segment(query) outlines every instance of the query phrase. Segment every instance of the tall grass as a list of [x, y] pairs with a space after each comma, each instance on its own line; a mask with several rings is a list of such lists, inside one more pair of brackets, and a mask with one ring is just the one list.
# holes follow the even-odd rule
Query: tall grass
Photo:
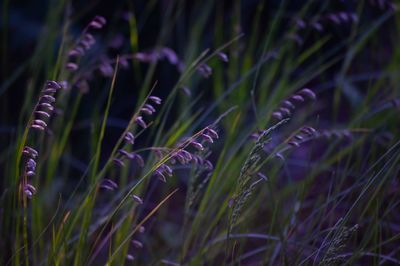
[[[25, 23], [17, 24], [17, 32], [11, 36], [12, 19], [19, 8], [8, 0], [2, 4], [2, 77], [0, 91], [2, 110], [0, 129], [1, 148], [0, 265], [400, 265], [399, 202], [400, 141], [399, 136], [399, 21], [394, 1], [303, 1], [200, 1], [190, 2], [173, 0], [111, 3], [73, 3], [69, 1], [53, 1], [46, 6], [46, 16], [39, 19], [39, 31], [32, 36], [23, 36]], [[19, 55], [10, 42], [33, 38], [34, 46], [27, 57]]]

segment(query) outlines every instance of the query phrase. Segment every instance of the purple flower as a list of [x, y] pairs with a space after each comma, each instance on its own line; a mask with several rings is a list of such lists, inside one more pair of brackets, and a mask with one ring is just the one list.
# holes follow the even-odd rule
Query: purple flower
[[161, 104], [162, 101], [161, 98], [160, 98], [156, 96], [150, 96], [149, 99], [150, 100], [154, 102], [154, 103], [158, 105]]
[[75, 71], [78, 69], [78, 65], [75, 63], [70, 62], [66, 64], [66, 67], [68, 70]]
[[42, 100], [46, 102], [54, 103], [55, 102], [55, 98], [53, 96], [49, 95], [43, 95], [40, 100]]
[[101, 183], [100, 188], [103, 188], [109, 190], [113, 190], [118, 188], [118, 185], [113, 181], [109, 179], [104, 179]]
[[143, 204], [143, 200], [138, 196], [136, 195], [132, 195], [133, 200], [139, 204]]
[[299, 94], [312, 100], [315, 100], [316, 98], [316, 94], [311, 90], [307, 88], [302, 89], [299, 93]]
[[131, 242], [134, 246], [136, 248], [143, 248], [143, 245], [140, 241], [136, 240], [132, 240]]
[[135, 138], [133, 134], [131, 132], [127, 132], [124, 138], [127, 142], [133, 145], [134, 143]]
[[36, 194], [37, 191], [35, 187], [29, 184], [25, 184], [23, 188], [23, 191], [26, 197], [30, 199], [31, 199], [34, 194]]
[[28, 146], [25, 146], [23, 150], [23, 153], [28, 155], [32, 157], [32, 158], [36, 158], [38, 156], [38, 152], [34, 149]]
[[272, 115], [273, 118], [277, 120], [281, 120], [283, 117], [282, 113], [280, 112], [273, 112]]
[[144, 121], [142, 116], [138, 116], [135, 120], [136, 123], [143, 128], [147, 128], [147, 126], [145, 122]]
[[61, 89], [60, 83], [59, 85], [57, 82], [53, 81], [47, 81], [47, 87], [49, 88], [53, 88], [57, 90]]
[[113, 161], [115, 164], [121, 167], [125, 166], [124, 162], [120, 159], [116, 158], [114, 158]]
[[217, 56], [224, 62], [228, 62], [229, 60], [227, 54], [223, 53], [224, 52], [220, 52], [216, 54], [218, 55]]
[[300, 95], [296, 94], [297, 95], [294, 95], [290, 98], [298, 102], [304, 102], [304, 98]]
[[205, 150], [204, 149], [203, 145], [198, 142], [194, 141], [191, 141], [191, 143], [189, 143], [197, 149], [201, 151], [201, 150]]

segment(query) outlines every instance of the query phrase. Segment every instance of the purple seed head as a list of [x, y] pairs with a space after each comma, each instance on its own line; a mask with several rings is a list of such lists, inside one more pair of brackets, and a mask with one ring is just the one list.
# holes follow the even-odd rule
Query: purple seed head
[[44, 111], [35, 111], [36, 116], [37, 115], [40, 115], [46, 117], [46, 118], [50, 118], [50, 114]]
[[135, 120], [136, 123], [143, 128], [147, 128], [147, 126], [145, 122], [144, 121], [142, 116], [138, 116]]
[[290, 101], [289, 100], [285, 100], [282, 102], [282, 106], [287, 108], [294, 109], [295, 109], [295, 105]]
[[156, 112], [156, 109], [150, 104], [144, 104], [144, 107], [152, 111], [152, 112]]
[[298, 102], [304, 102], [304, 98], [300, 95], [296, 94], [297, 95], [294, 95], [290, 98]]
[[36, 167], [36, 162], [31, 158], [29, 158], [26, 163], [26, 166], [28, 170], [30, 170], [34, 171]]
[[43, 120], [37, 119], [35, 120], [33, 120], [33, 124], [36, 125], [42, 126], [43, 128], [47, 127], [47, 125]]
[[141, 112], [148, 115], [152, 115], [153, 114], [152, 110], [149, 109], [144, 107], [145, 108], [143, 108], [139, 111]]
[[54, 107], [49, 103], [40, 103], [39, 105], [40, 107], [44, 107], [48, 109], [49, 111], [53, 111], [54, 109]]
[[212, 163], [208, 160], [205, 160], [204, 163], [204, 167], [205, 165], [206, 169], [210, 171], [214, 169], [212, 168], [214, 168]]
[[99, 187], [104, 188], [108, 190], [113, 190], [118, 188], [118, 186], [113, 180], [109, 179], [104, 179]]
[[267, 176], [260, 172], [258, 172], [257, 175], [258, 176], [266, 181], [268, 181], [268, 180]]
[[229, 60], [227, 54], [226, 54], [222, 52], [218, 52], [217, 55], [220, 59], [221, 60], [224, 62], [228, 62]]
[[288, 142], [289, 145], [295, 147], [299, 147], [300, 146], [298, 142], [294, 141], [292, 141]]
[[154, 102], [154, 103], [158, 105], [161, 104], [162, 101], [161, 98], [160, 98], [156, 96], [150, 96], [149, 99], [150, 100]]
[[299, 94], [312, 100], [316, 100], [316, 94], [311, 90], [307, 88], [302, 89], [299, 93]]
[[281, 112], [273, 112], [272, 115], [273, 118], [277, 120], [282, 120], [283, 116]]
[[37, 125], [33, 124], [32, 126], [31, 124], [31, 128], [36, 129], [42, 131], [46, 130], [45, 129], [44, 127]]
[[294, 138], [301, 141], [305, 138], [304, 137], [300, 135], [295, 135]]
[[202, 136], [205, 142], [206, 141], [210, 143], [213, 143], [214, 142], [212, 137], [211, 136], [204, 133], [203, 132]]
[[119, 149], [118, 152], [119, 153], [124, 156], [130, 159], [134, 159], [135, 155], [134, 154], [122, 149]]
[[136, 240], [132, 240], [131, 242], [135, 248], [143, 248], [143, 245], [140, 241]]
[[324, 31], [323, 30], [323, 29], [322, 25], [318, 22], [313, 22], [311, 25], [313, 28], [320, 32]]
[[127, 142], [133, 145], [135, 140], [135, 139], [134, 135], [130, 132], [127, 132], [124, 138]]
[[130, 261], [134, 261], [135, 259], [135, 257], [133, 255], [129, 254], [127, 254], [126, 257], [127, 260]]
[[175, 52], [171, 49], [167, 47], [163, 47], [165, 48], [161, 49], [161, 56], [165, 56], [169, 62], [173, 65], [174, 65], [178, 64], [179, 60]]
[[206, 128], [206, 131], [208, 135], [209, 135], [214, 139], [218, 139], [219, 137], [218, 133], [214, 130], [211, 128]]
[[120, 159], [116, 158], [113, 158], [113, 162], [117, 165], [121, 167], [125, 166], [124, 162]]
[[290, 116], [291, 114], [291, 112], [288, 108], [282, 107], [279, 108], [280, 113], [281, 113], [286, 116]]
[[53, 96], [49, 95], [43, 95], [40, 100], [47, 102], [53, 103], [55, 102], [55, 98]]
[[46, 84], [48, 88], [52, 88], [57, 90], [61, 89], [60, 83], [59, 85], [56, 81], [47, 81], [47, 84]]
[[143, 204], [143, 200], [138, 196], [136, 195], [132, 195], [133, 200], [139, 204]]
[[27, 177], [31, 177], [35, 175], [35, 172], [33, 171], [27, 171], [26, 174]]
[[166, 182], [166, 178], [165, 177], [160, 169], [156, 169], [154, 173], [155, 176], [160, 180], [165, 183]]
[[134, 154], [134, 157], [137, 163], [140, 167], [144, 167], [144, 160], [142, 156], [138, 154]]
[[108, 77], [112, 77], [114, 69], [113, 68], [108, 62], [104, 62], [99, 66], [99, 70], [103, 76]]
[[25, 146], [23, 150], [23, 153], [29, 155], [33, 158], [36, 158], [38, 156], [38, 152], [34, 149], [28, 146]]
[[204, 148], [203, 145], [198, 142], [194, 141], [193, 140], [190, 144], [197, 149], [201, 151], [205, 149]]
[[78, 65], [75, 63], [70, 62], [66, 64], [66, 68], [71, 71], [76, 71], [78, 69]]

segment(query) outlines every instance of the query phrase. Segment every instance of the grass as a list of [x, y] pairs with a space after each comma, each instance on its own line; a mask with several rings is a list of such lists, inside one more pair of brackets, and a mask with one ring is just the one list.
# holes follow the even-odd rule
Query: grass
[[[19, 7], [7, 0], [2, 5], [2, 79], [0, 83], [1, 118], [0, 127], [0, 192], [0, 265], [400, 265], [399, 196], [400, 141], [399, 136], [398, 13], [390, 1], [351, 1], [344, 3], [309, 1], [208, 1], [200, 2], [170, 1], [166, 5], [159, 1], [79, 4], [68, 1], [53, 1], [38, 22], [38, 33], [28, 36], [23, 35], [25, 23], [12, 20]], [[22, 47], [24, 38], [35, 43], [22, 56], [10, 43], [15, 42]], [[55, 83], [62, 87], [49, 92]], [[11, 35], [13, 22], [17, 30]], [[39, 151], [36, 155], [27, 146]]]

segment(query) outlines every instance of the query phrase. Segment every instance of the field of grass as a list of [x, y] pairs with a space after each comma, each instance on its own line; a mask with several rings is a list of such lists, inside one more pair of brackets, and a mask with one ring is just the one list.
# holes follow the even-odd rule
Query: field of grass
[[214, 0], [192, 1], [175, 0], [121, 1], [19, 1], [1, 0], [0, 49], [0, 265], [372, 265], [400, 265], [400, 20], [395, 1], [385, 0], [355, 1], [314, 1]]

